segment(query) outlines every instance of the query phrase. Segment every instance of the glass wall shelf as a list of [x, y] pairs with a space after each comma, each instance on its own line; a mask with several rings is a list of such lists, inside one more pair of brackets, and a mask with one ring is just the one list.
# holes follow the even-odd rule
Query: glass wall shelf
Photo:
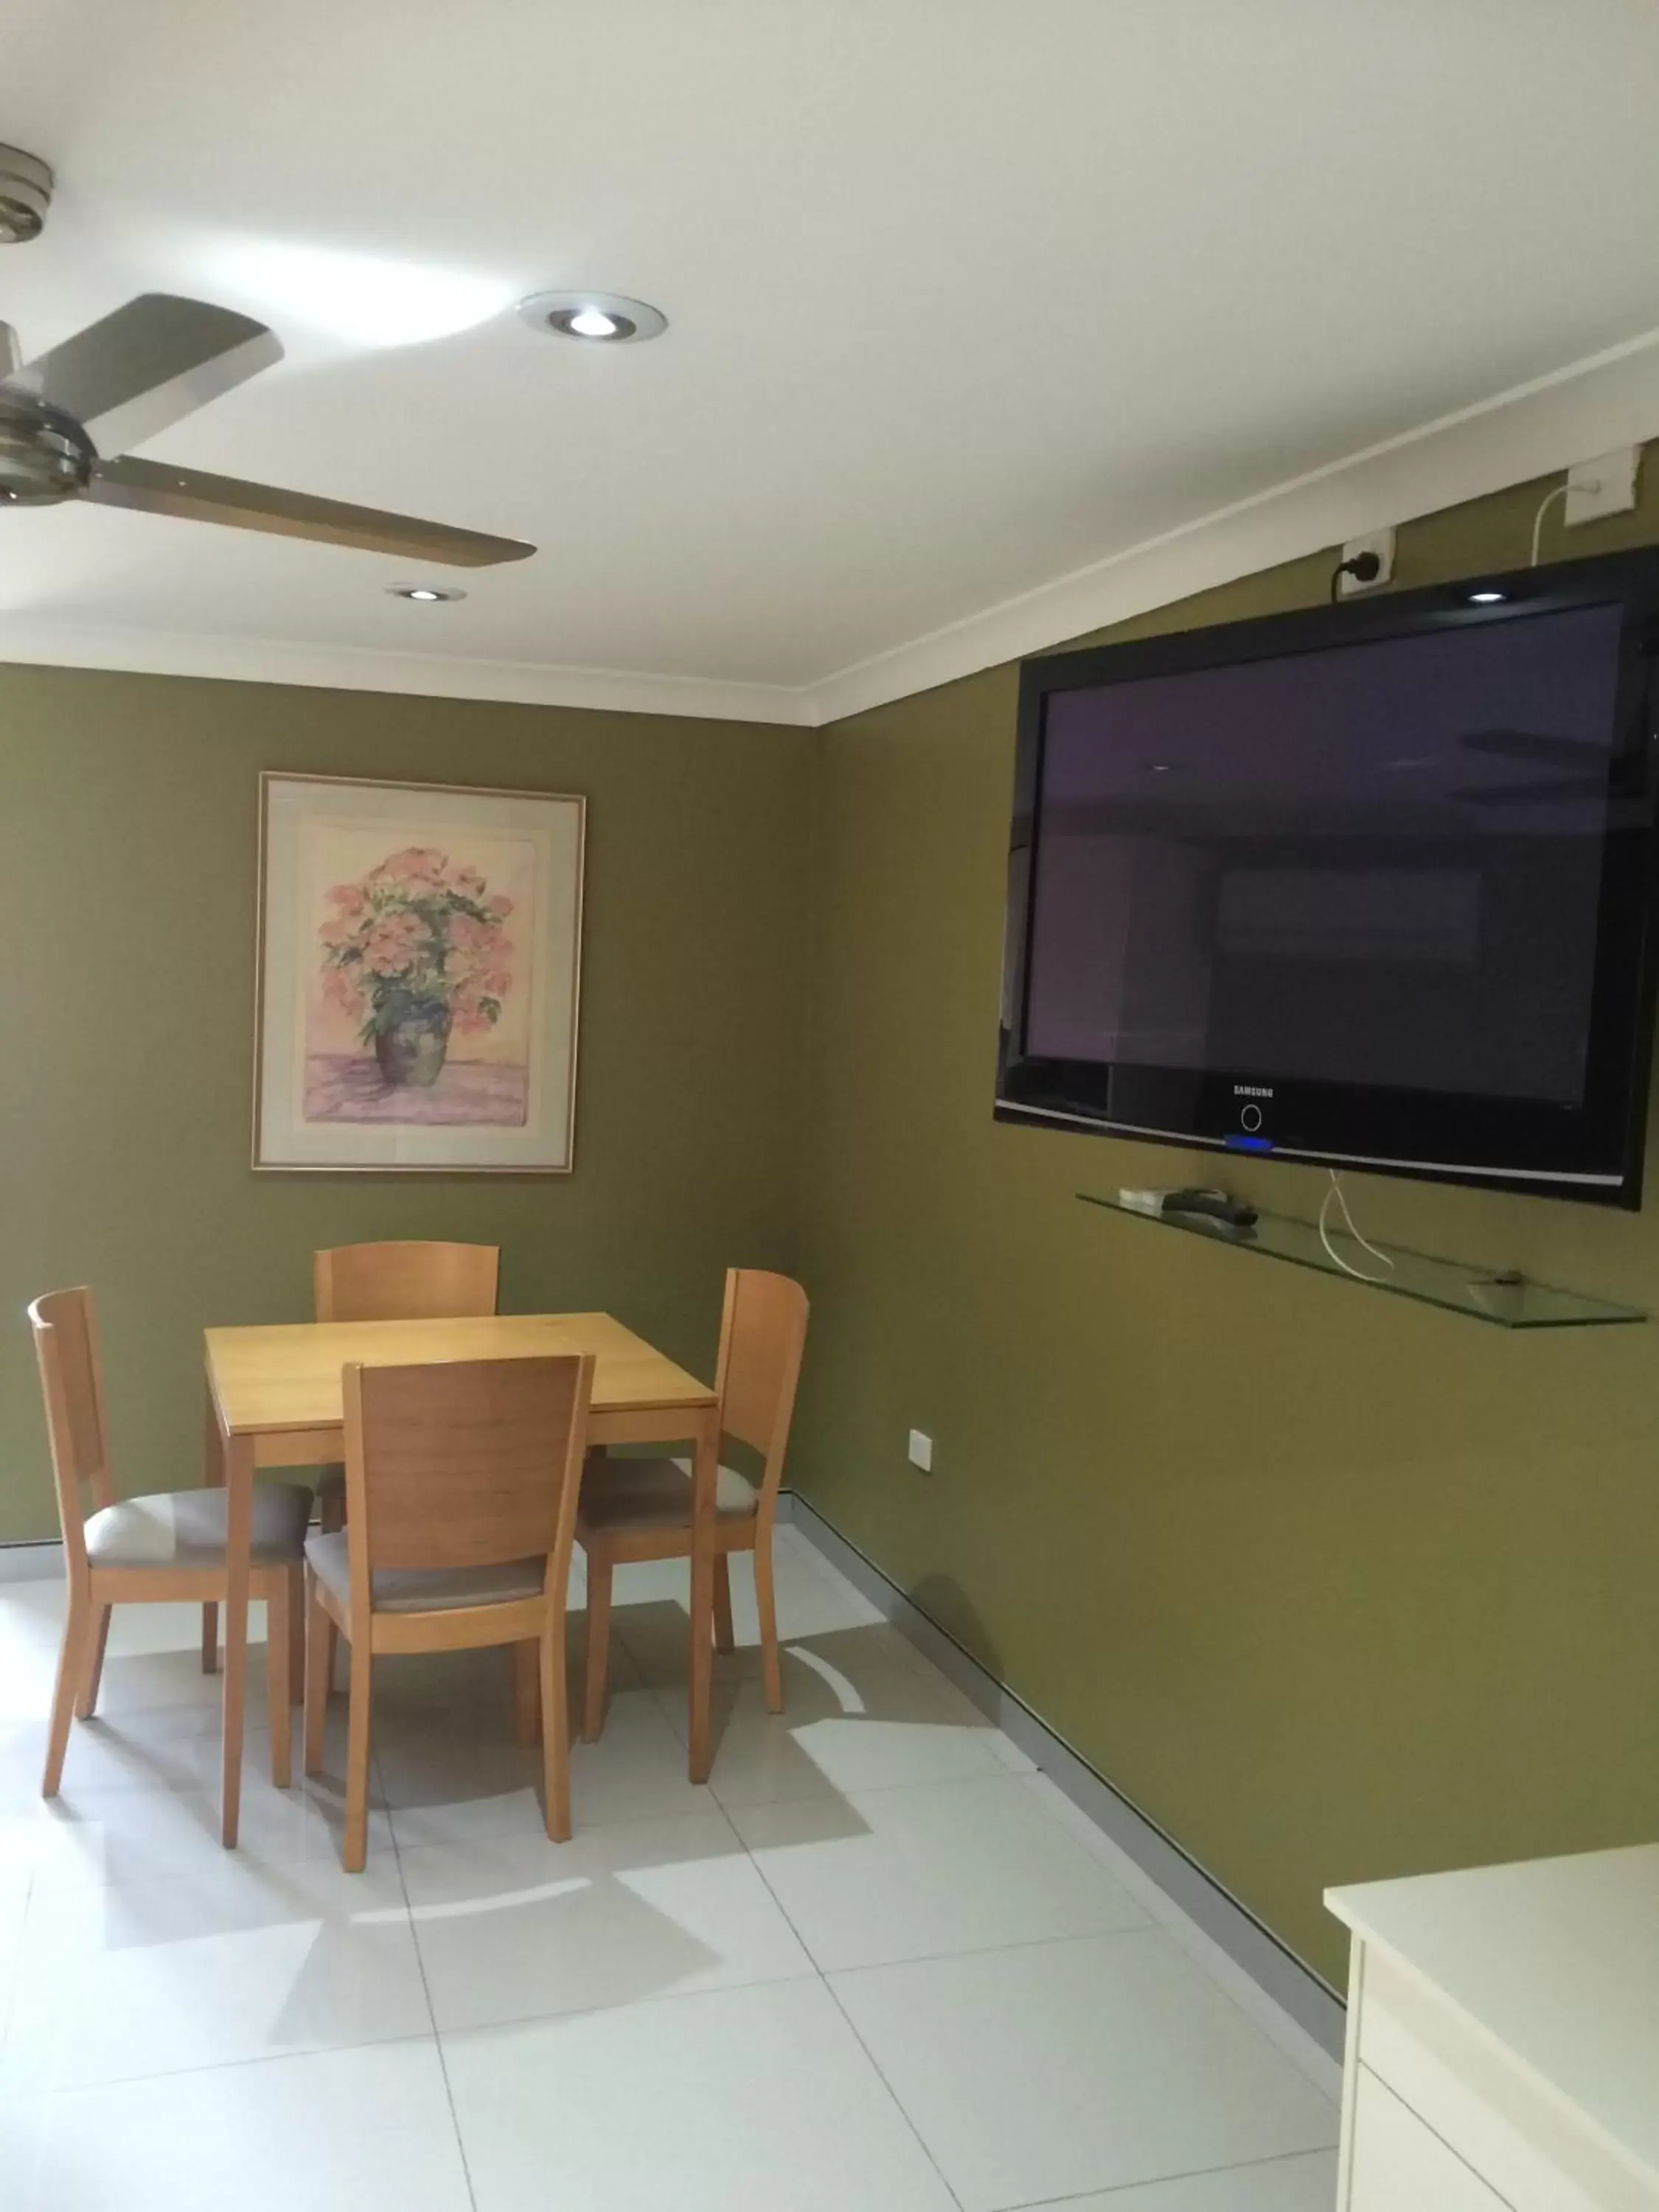
[[1516, 1271], [1495, 1272], [1431, 1256], [1377, 1241], [1374, 1255], [1335, 1223], [1329, 1224], [1330, 1252], [1315, 1224], [1263, 1212], [1249, 1229], [1237, 1228], [1197, 1214], [1156, 1214], [1110, 1196], [1079, 1192], [1084, 1201], [1156, 1225], [1313, 1270], [1340, 1280], [1357, 1282], [1501, 1328], [1516, 1329], [1577, 1327], [1644, 1322], [1650, 1317], [1643, 1310], [1533, 1281]]

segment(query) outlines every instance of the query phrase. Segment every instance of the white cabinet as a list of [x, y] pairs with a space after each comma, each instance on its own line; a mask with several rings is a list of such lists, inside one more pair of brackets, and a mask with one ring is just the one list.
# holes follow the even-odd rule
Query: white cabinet
[[1434, 2207], [1434, 2212], [1505, 2212], [1504, 2202], [1389, 2089], [1362, 2066], [1357, 2081], [1352, 2109], [1352, 2154], [1348, 2173], [1345, 2212], [1404, 2212]]
[[1644, 1848], [1331, 1892], [1327, 1902], [1353, 1932], [1338, 2212], [1659, 2212], [1659, 1848]]

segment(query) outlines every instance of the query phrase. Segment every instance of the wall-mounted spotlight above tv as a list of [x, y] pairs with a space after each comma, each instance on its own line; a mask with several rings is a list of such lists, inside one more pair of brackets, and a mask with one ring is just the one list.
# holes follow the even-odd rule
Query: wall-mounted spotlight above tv
[[1659, 551], [1643, 551], [1036, 659], [1023, 665], [998, 1102], [998, 1117], [1638, 1206], [1653, 1013], [1656, 817], [1655, 655], [1659, 653]]

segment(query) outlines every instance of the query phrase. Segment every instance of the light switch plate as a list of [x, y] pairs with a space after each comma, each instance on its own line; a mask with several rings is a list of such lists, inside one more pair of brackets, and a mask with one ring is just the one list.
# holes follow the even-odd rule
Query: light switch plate
[[933, 1464], [933, 1439], [921, 1431], [913, 1429], [908, 1432], [908, 1455], [910, 1463], [923, 1472], [931, 1472]]
[[1563, 519], [1567, 526], [1575, 526], [1604, 516], [1632, 510], [1637, 503], [1637, 478], [1640, 455], [1638, 447], [1629, 447], [1574, 465], [1569, 471]]

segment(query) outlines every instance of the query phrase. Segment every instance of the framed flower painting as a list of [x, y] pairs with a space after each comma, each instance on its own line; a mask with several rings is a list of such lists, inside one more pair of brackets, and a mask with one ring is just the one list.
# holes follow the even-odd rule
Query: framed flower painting
[[261, 777], [261, 854], [253, 1165], [286, 1170], [567, 1172], [572, 1166], [585, 807], [579, 797], [271, 774]]

